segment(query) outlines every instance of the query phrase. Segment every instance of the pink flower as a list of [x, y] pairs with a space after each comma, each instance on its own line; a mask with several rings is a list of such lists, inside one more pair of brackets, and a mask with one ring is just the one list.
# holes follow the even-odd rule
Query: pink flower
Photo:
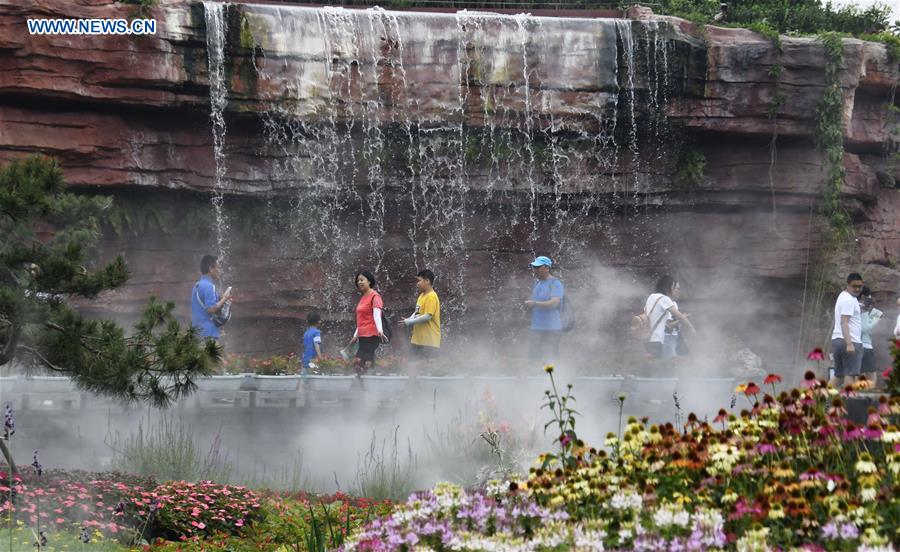
[[825, 358], [823, 349], [821, 347], [817, 347], [810, 351], [807, 356], [807, 359], [811, 361], [821, 361]]
[[234, 525], [238, 527], [243, 527], [244, 523], [244, 520], [242, 519], [238, 519], [235, 523]]
[[64, 522], [67, 521], [63, 518], [60, 517], [55, 519], [55, 523], [60, 524], [66, 523]]
[[853, 427], [853, 428], [845, 432], [844, 437], [844, 441], [848, 442], [861, 439], [863, 436], [863, 432], [857, 427]]

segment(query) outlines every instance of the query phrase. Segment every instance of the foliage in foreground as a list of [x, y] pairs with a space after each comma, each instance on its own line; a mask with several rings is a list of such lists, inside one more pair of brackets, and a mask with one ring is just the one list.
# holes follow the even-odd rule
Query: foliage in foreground
[[43, 550], [83, 549], [98, 550], [132, 549], [142, 543], [155, 550], [310, 550], [331, 549], [341, 545], [345, 537], [367, 521], [388, 514], [392, 507], [391, 502], [352, 497], [341, 493], [325, 496], [296, 493], [252, 492], [246, 487], [178, 481], [159, 484], [153, 478], [132, 476], [117, 472], [103, 473], [53, 471], [39, 475], [31, 468], [13, 477], [13, 490], [8, 486], [9, 474], [0, 472], [0, 525], [3, 529], [0, 549], [30, 550], [42, 531], [46, 540]]
[[[764, 386], [772, 385], [770, 395], [754, 382], [740, 387], [748, 406], [737, 415], [721, 410], [711, 424], [690, 414], [683, 428], [630, 419], [621, 437], [609, 434], [603, 451], [586, 447], [566, 421], [571, 414], [557, 408], [561, 397], [555, 387], [548, 395], [557, 427], [564, 428], [557, 439], [559, 453], [542, 457], [524, 481], [513, 481], [482, 494], [446, 485], [411, 498], [388, 518], [371, 523], [346, 544], [345, 550], [400, 551], [424, 544], [435, 550], [760, 550], [801, 548], [805, 550], [893, 550], [900, 540], [900, 396], [882, 397], [869, 410], [865, 425], [848, 420], [846, 398], [857, 393], [853, 387], [838, 391], [808, 372], [801, 387], [775, 395], [776, 375], [767, 376]], [[894, 343], [895, 359], [900, 344]]]
[[74, 298], [93, 299], [103, 292], [121, 287], [128, 280], [129, 272], [123, 257], [117, 257], [103, 266], [95, 262], [101, 221], [111, 202], [106, 198], [77, 195], [66, 191], [60, 168], [55, 161], [36, 156], [0, 167], [0, 233], [5, 237], [0, 246], [0, 365], [14, 360], [70, 377], [84, 390], [129, 401], [147, 401], [161, 407], [193, 390], [193, 376], [209, 374], [219, 360], [220, 349], [213, 341], [202, 342], [193, 328], [182, 329], [173, 316], [174, 303], [163, 304], [152, 297], [130, 335], [110, 320], [88, 320], [79, 315], [70, 302]]

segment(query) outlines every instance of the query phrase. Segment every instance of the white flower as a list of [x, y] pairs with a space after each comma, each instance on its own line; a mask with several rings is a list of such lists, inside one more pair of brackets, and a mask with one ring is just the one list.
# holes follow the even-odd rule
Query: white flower
[[642, 506], [643, 500], [640, 495], [632, 491], [627, 491], [625, 492], [618, 492], [611, 498], [610, 505], [613, 509], [620, 510], [639, 510]]
[[602, 530], [593, 530], [584, 528], [579, 524], [573, 529], [573, 543], [576, 549], [585, 552], [604, 552], [603, 540], [608, 535]]
[[855, 465], [855, 470], [859, 473], [877, 473], [877, 466], [873, 462], [864, 460], [859, 460]]

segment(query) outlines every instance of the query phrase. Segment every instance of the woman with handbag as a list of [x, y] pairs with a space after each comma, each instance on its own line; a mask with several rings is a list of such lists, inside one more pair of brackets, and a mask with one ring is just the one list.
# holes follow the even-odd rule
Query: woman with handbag
[[644, 349], [654, 358], [668, 358], [676, 355], [677, 334], [674, 340], [669, 340], [671, 346], [666, 348], [666, 322], [671, 316], [673, 321], [689, 329], [693, 335], [697, 332], [685, 314], [681, 313], [672, 297], [680, 295], [680, 283], [670, 276], [666, 275], [658, 280], [654, 293], [650, 295], [645, 303], [644, 313], [650, 325], [650, 329]]
[[361, 297], [355, 309], [357, 325], [356, 329], [350, 341], [350, 345], [358, 342], [356, 367], [357, 375], [361, 376], [374, 362], [376, 351], [380, 343], [388, 341], [382, 322], [383, 301], [379, 293], [375, 290], [376, 281], [374, 275], [368, 271], [361, 271], [356, 274], [354, 281]]

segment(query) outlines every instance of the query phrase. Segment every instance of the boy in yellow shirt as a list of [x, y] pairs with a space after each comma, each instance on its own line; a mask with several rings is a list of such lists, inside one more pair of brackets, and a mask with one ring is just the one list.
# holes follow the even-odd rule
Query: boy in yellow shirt
[[400, 322], [407, 327], [412, 326], [411, 344], [412, 358], [410, 376], [413, 380], [418, 374], [418, 364], [428, 361], [437, 357], [439, 353], [441, 343], [440, 322], [440, 301], [437, 294], [433, 289], [434, 275], [432, 271], [426, 269], [418, 272], [416, 285], [419, 292], [414, 313]]

